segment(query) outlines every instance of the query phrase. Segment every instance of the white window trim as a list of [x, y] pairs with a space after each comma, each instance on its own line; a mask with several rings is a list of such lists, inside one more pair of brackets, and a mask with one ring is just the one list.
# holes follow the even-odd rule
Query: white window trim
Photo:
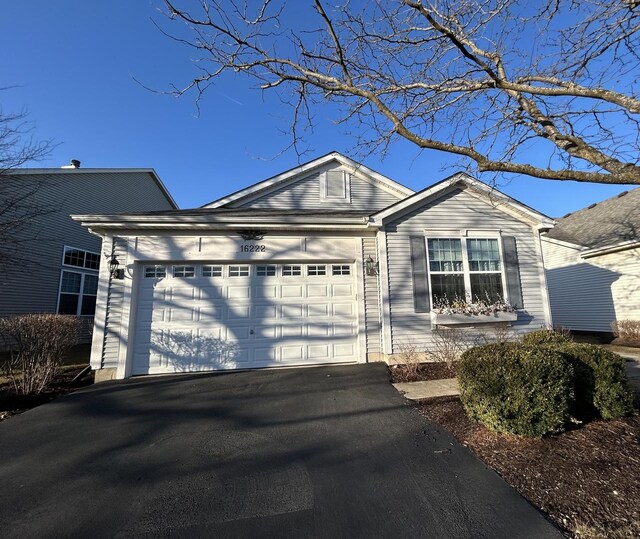
[[344, 196], [327, 196], [327, 183], [328, 171], [322, 172], [320, 176], [320, 200], [329, 202], [332, 201], [343, 201], [351, 204], [351, 174], [344, 170], [339, 170], [342, 172], [345, 189], [344, 192]]
[[100, 253], [91, 251], [89, 250], [67, 245], [63, 245], [61, 260], [61, 266], [68, 268], [73, 268], [77, 270], [92, 272], [98, 273], [100, 268], [95, 269], [65, 264], [64, 259], [65, 261], [66, 250], [75, 250], [97, 255], [99, 260], [100, 260], [99, 265], [101, 264], [101, 257]]
[[[471, 274], [500, 274], [502, 287], [502, 300], [511, 301], [507, 297], [506, 276], [503, 249], [500, 231], [493, 231], [493, 235], [486, 231], [477, 230], [471, 231], [457, 230], [459, 235], [452, 235], [450, 231], [441, 231], [429, 232], [425, 238], [427, 265], [427, 274], [429, 281], [429, 296], [431, 311], [434, 308], [431, 275], [457, 274], [458, 275], [463, 274], [466, 300], [468, 301], [471, 290]], [[459, 239], [461, 243], [463, 268], [463, 272], [454, 272], [432, 271], [430, 268], [429, 247], [428, 242], [431, 239]], [[470, 270], [467, 246], [467, 238], [472, 239], [496, 239], [497, 241], [500, 259], [500, 271], [474, 271]]]
[[[56, 313], [59, 313], [61, 294], [63, 293], [61, 289], [62, 287], [63, 274], [65, 271], [71, 273], [76, 273], [81, 275], [79, 293], [77, 294], [78, 298], [78, 303], [75, 316], [87, 318], [95, 316], [95, 310], [93, 315], [84, 315], [80, 314], [82, 309], [82, 299], [84, 296], [84, 289], [85, 275], [92, 275], [97, 277], [97, 274], [91, 272], [96, 270], [90, 270], [82, 271], [83, 268], [78, 268], [74, 266], [65, 266], [65, 268], [61, 269], [60, 274], [59, 284], [56, 308]], [[74, 268], [80, 271], [74, 271], [66, 269], [68, 267]], [[66, 294], [74, 294], [70, 292], [63, 292]], [[95, 295], [97, 301], [97, 290]], [[91, 294], [87, 294], [87, 296], [92, 296]], [[66, 315], [70, 317], [75, 315]]]

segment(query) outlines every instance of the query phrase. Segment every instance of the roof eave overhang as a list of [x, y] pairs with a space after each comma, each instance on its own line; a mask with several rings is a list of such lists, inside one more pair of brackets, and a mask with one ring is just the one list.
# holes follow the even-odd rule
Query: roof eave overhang
[[131, 230], [149, 231], [156, 230], [194, 231], [217, 230], [240, 230], [248, 228], [270, 230], [325, 230], [360, 231], [376, 228], [367, 217], [351, 218], [335, 218], [324, 220], [313, 219], [313, 221], [303, 217], [291, 217], [285, 220], [276, 218], [226, 218], [222, 217], [214, 219], [210, 217], [182, 217], [178, 219], [173, 218], [133, 217], [123, 217], [116, 219], [106, 216], [74, 215], [72, 218], [93, 231], [112, 231]]
[[555, 227], [556, 221], [536, 211], [464, 173], [458, 173], [448, 179], [403, 200], [375, 214], [371, 218], [373, 224], [380, 226], [394, 218], [400, 216], [415, 207], [426, 203], [432, 199], [442, 195], [448, 191], [459, 186], [463, 186], [474, 192], [491, 199], [496, 203], [496, 207], [500, 208], [528, 223], [540, 230], [545, 230]]
[[621, 243], [596, 248], [586, 249], [580, 252], [580, 256], [583, 258], [589, 258], [635, 248], [640, 246], [640, 240], [628, 240], [630, 241], [619, 242]]

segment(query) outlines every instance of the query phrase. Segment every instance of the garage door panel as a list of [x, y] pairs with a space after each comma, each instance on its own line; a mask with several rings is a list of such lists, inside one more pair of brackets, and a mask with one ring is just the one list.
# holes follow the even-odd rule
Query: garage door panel
[[250, 286], [227, 286], [227, 299], [250, 299]]
[[327, 284], [311, 284], [306, 286], [307, 292], [307, 297], [312, 298], [317, 297], [321, 297], [323, 298], [328, 297], [329, 293]]
[[353, 303], [334, 303], [332, 306], [333, 315], [336, 316], [349, 316], [349, 317], [354, 315], [354, 307]]
[[301, 318], [303, 315], [303, 304], [286, 304], [281, 307], [282, 317], [285, 318]]
[[272, 299], [278, 297], [278, 285], [261, 285], [259, 286], [253, 286], [253, 293], [254, 291], [253, 297], [257, 299]]
[[306, 265], [295, 266], [296, 272], [284, 275], [284, 266], [275, 265], [276, 275], [256, 275], [256, 266], [248, 266], [248, 275], [230, 276], [230, 266], [225, 264], [217, 277], [203, 277], [204, 268], [195, 264], [195, 275], [190, 278], [174, 278], [169, 267], [165, 278], [141, 279], [139, 284], [133, 357], [133, 374], [246, 368], [282, 365], [299, 365], [340, 361], [354, 361], [358, 355], [354, 273], [343, 275], [317, 275], [313, 267], [308, 272]]
[[303, 298], [303, 287], [300, 285], [282, 285], [281, 289], [281, 293], [283, 298]]
[[318, 303], [314, 304], [309, 304], [307, 307], [307, 315], [309, 318], [320, 317], [325, 317], [329, 315], [329, 305], [325, 303]]
[[253, 309], [253, 313], [254, 319], [259, 320], [269, 320], [277, 318], [277, 305], [256, 305]]
[[352, 297], [354, 288], [351, 284], [334, 284], [331, 286], [332, 292], [332, 297]]
[[308, 359], [317, 361], [328, 360], [330, 356], [329, 352], [330, 348], [329, 344], [318, 344], [316, 345], [310, 345], [307, 347], [308, 353]]

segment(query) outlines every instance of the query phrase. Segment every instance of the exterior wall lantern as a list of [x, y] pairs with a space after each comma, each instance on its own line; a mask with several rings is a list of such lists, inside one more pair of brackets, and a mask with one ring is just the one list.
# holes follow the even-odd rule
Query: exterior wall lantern
[[114, 253], [111, 257], [109, 264], [109, 270], [110, 274], [113, 279], [124, 279], [124, 269], [119, 267], [119, 262]]
[[379, 266], [378, 262], [374, 260], [370, 255], [365, 262], [366, 275], [369, 276], [374, 276], [379, 274]]

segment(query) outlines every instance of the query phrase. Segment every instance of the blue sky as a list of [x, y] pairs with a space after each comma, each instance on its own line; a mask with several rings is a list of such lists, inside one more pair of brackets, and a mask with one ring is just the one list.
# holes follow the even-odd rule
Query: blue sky
[[[0, 104], [6, 113], [26, 107], [37, 138], [52, 139], [59, 144], [48, 159], [36, 166], [57, 167], [68, 163], [71, 158], [81, 159], [83, 167], [154, 167], [182, 208], [198, 206], [297, 165], [299, 157], [292, 151], [279, 154], [289, 143], [290, 110], [279, 103], [276, 96], [255, 90], [246, 78], [227, 76], [208, 92], [197, 113], [193, 96], [177, 98], [145, 90], [133, 78], [160, 90], [185, 82], [195, 73], [190, 50], [171, 41], [159, 32], [150, 19], [162, 20], [157, 0], [111, 0], [107, 2], [71, 0], [25, 0], [4, 3], [0, 26], [0, 87], [16, 86], [0, 93]], [[549, 215], [558, 217], [624, 191], [628, 187], [546, 181], [512, 176], [501, 184], [502, 191]], [[420, 152], [408, 142], [395, 143], [383, 161], [373, 156], [366, 159], [364, 164], [418, 191], [452, 173], [441, 169], [453, 160], [440, 152]], [[317, 115], [315, 128], [305, 141], [313, 151], [303, 161], [336, 150], [350, 156], [355, 141], [321, 115]]]

